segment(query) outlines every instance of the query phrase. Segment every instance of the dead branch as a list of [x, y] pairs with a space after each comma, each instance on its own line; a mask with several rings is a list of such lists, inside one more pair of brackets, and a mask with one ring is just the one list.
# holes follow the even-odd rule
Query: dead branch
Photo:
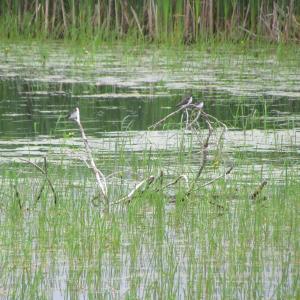
[[230, 174], [234, 167], [232, 165], [227, 171], [215, 178], [200, 186], [199, 188], [202, 188], [207, 186], [224, 177], [226, 177], [226, 175]]
[[188, 107], [183, 105], [183, 106], [180, 107], [180, 108], [164, 117], [164, 118], [160, 120], [154, 124], [148, 127], [148, 131], [150, 129], [154, 129], [165, 122], [168, 119], [184, 109], [185, 109]]
[[107, 209], [109, 209], [109, 203], [107, 186], [106, 179], [103, 173], [97, 168], [93, 158], [91, 149], [90, 147], [86, 136], [82, 125], [80, 121], [80, 112], [78, 107], [69, 115], [69, 119], [75, 122], [78, 126], [81, 133], [82, 140], [83, 140], [86, 152], [89, 162], [89, 164], [93, 171], [95, 175], [97, 183], [99, 190], [99, 198], [100, 200], [103, 196], [106, 201]]
[[119, 204], [123, 202], [127, 203], [128, 204], [132, 201], [133, 197], [136, 193], [136, 192], [140, 191], [143, 186], [146, 185], [143, 191], [144, 192], [147, 190], [154, 181], [155, 180], [155, 176], [149, 176], [149, 177], [143, 180], [135, 186], [135, 188], [128, 193], [125, 197], [123, 197], [117, 201], [112, 204]]
[[48, 176], [47, 172], [35, 163], [31, 161], [26, 159], [21, 158], [19, 159], [30, 164], [33, 166], [45, 176], [45, 179], [48, 183], [52, 191], [54, 198], [54, 203], [56, 206], [57, 202], [57, 195], [55, 191], [54, 187], [49, 177]]
[[[176, 184], [181, 180], [183, 179], [185, 182], [187, 186], [187, 188], [189, 188], [189, 184], [188, 177], [186, 175], [182, 174], [183, 175], [178, 176], [175, 180], [162, 187], [161, 190], [163, 190], [171, 186]], [[160, 191], [160, 189], [156, 190], [159, 191]]]
[[263, 180], [253, 193], [252, 193], [250, 197], [251, 197], [252, 200], [256, 200], [260, 193], [262, 192], [263, 188], [267, 185], [267, 181], [265, 180]]

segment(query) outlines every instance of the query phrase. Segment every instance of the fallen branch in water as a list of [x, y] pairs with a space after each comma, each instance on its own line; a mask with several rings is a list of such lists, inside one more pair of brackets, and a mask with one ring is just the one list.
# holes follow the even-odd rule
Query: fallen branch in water
[[195, 185], [202, 173], [207, 163], [208, 151], [209, 141], [211, 137], [213, 130], [212, 126], [208, 118], [206, 117], [205, 121], [208, 127], [208, 133], [206, 138], [202, 147], [202, 160], [198, 171], [191, 185], [186, 194], [186, 196], [189, 196], [193, 190]]
[[233, 166], [231, 166], [226, 172], [211, 180], [200, 186], [199, 188], [202, 188], [207, 186], [224, 177], [226, 177], [226, 175], [229, 175], [233, 169]]
[[145, 185], [146, 185], [143, 191], [141, 192], [145, 192], [150, 186], [154, 181], [155, 180], [155, 176], [149, 176], [149, 177], [143, 180], [135, 186], [135, 188], [128, 193], [125, 197], [123, 197], [117, 201], [112, 204], [119, 204], [123, 202], [124, 202], [128, 204], [130, 203], [134, 196], [138, 191], [141, 191], [141, 188]]
[[179, 176], [173, 181], [167, 184], [160, 189], [155, 190], [157, 191], [157, 192], [165, 189], [171, 186], [176, 184], [181, 180], [183, 179], [185, 182], [188, 188], [189, 188], [189, 184], [188, 177], [185, 175], [181, 175]]
[[82, 125], [80, 121], [80, 112], [78, 107], [67, 117], [71, 120], [75, 122], [78, 126], [81, 133], [82, 140], [83, 140], [86, 152], [88, 158], [89, 164], [95, 175], [97, 183], [99, 190], [99, 200], [100, 198], [100, 201], [103, 196], [106, 202], [107, 209], [109, 209], [109, 203], [107, 186], [106, 179], [103, 173], [97, 168], [92, 155], [92, 152], [90, 147], [86, 136]]
[[[98, 199], [104, 198], [108, 209], [110, 204], [130, 204], [135, 197], [147, 191], [162, 192], [184, 180], [186, 184], [186, 191], [184, 194], [184, 199], [187, 199], [195, 188], [197, 182], [203, 173], [208, 161], [208, 151], [211, 138], [216, 128], [221, 126], [223, 129], [216, 144], [219, 146], [223, 140], [224, 135], [227, 129], [226, 125], [214, 117], [203, 111], [203, 101], [197, 104], [193, 104], [190, 102], [187, 103], [180, 106], [180, 107], [149, 127], [147, 129], [154, 129], [163, 124], [170, 118], [176, 114], [181, 112], [187, 114], [183, 125], [193, 133], [196, 138], [196, 144], [201, 146], [199, 153], [201, 158], [198, 169], [190, 184], [189, 177], [185, 174], [180, 174], [172, 181], [163, 185], [164, 174], [162, 170], [158, 176], [151, 175], [148, 177], [143, 179], [134, 186], [127, 194], [115, 202], [109, 203], [106, 179], [104, 175], [96, 166], [92, 156], [92, 152], [80, 121], [80, 115], [78, 107], [69, 115], [69, 119], [73, 121], [78, 125], [84, 143], [86, 155], [88, 159], [84, 161], [88, 167], [92, 169], [95, 175], [99, 191]], [[229, 174], [233, 167], [225, 172], [225, 173], [210, 181], [201, 185], [200, 187], [204, 187]], [[206, 136], [203, 137], [201, 125], [203, 122], [206, 126], [207, 130]], [[97, 197], [93, 197], [92, 202], [95, 206], [99, 206], [94, 202]]]

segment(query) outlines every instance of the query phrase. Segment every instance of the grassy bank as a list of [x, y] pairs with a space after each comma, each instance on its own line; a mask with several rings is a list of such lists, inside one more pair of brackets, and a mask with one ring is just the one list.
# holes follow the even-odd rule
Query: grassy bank
[[25, 1], [15, 0], [0, 1], [0, 36], [6, 38], [31, 37], [35, 38], [44, 37], [56, 39], [66, 38], [75, 40], [97, 38], [102, 40], [131, 39], [139, 39], [159, 42], [182, 43], [187, 44], [203, 40], [212, 39], [224, 40], [263, 39], [276, 42], [299, 41], [300, 37], [300, 2], [291, 0], [282, 0], [272, 1], [268, 0], [238, 1], [224, 0], [196, 0], [162, 1], [150, 0], [136, 1], [130, 0], [122, 1], [108, 0], [104, 1], [94, 0], [52, 0], [29, 0]]

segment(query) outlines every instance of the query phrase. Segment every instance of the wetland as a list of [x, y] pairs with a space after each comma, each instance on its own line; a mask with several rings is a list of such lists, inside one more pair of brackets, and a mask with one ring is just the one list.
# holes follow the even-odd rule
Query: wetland
[[[120, 43], [113, 45], [70, 45], [66, 42], [6, 42], [0, 46], [0, 299], [257, 299], [297, 299], [300, 295], [299, 283], [300, 137], [300, 48], [278, 45], [241, 47], [227, 44], [212, 49], [198, 46], [180, 47], [133, 46]], [[187, 116], [177, 114], [155, 129], [148, 128], [173, 111], [177, 102], [190, 92], [195, 102], [204, 101], [204, 111], [221, 122], [216, 124], [207, 150], [207, 160], [197, 184], [198, 188], [182, 201], [187, 188], [184, 181], [172, 185], [167, 192], [148, 190], [138, 195], [127, 204], [114, 202], [126, 194], [143, 179], [162, 172], [167, 183], [183, 175], [190, 181], [203, 161], [203, 141], [209, 129], [200, 121], [198, 137], [184, 125]], [[106, 176], [110, 206], [109, 213], [104, 208], [105, 204], [92, 201], [97, 189], [95, 177], [86, 164], [84, 144], [77, 126], [65, 116], [79, 106], [81, 120], [96, 164]], [[45, 168], [57, 195], [56, 202], [44, 175], [28, 161]], [[221, 123], [228, 127], [220, 142]], [[229, 175], [225, 173], [228, 167], [233, 168]], [[258, 197], [253, 197], [258, 188]]]

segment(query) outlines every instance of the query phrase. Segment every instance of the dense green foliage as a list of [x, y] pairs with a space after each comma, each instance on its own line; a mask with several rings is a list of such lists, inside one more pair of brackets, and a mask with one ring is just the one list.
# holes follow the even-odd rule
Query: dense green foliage
[[118, 1], [114, 0], [52, 0], [9, 0], [0, 2], [0, 35], [7, 38], [20, 37], [43, 37], [81, 39], [88, 38], [99, 38], [105, 40], [128, 38], [153, 40], [173, 43], [178, 42], [190, 43], [205, 39], [238, 40], [247, 38], [252, 39], [266, 39], [274, 41], [300, 41], [300, 2], [291, 0], [279, 0], [275, 1], [267, 0], [184, 0], [172, 1], [145, 0], [141, 1], [131, 0]]

